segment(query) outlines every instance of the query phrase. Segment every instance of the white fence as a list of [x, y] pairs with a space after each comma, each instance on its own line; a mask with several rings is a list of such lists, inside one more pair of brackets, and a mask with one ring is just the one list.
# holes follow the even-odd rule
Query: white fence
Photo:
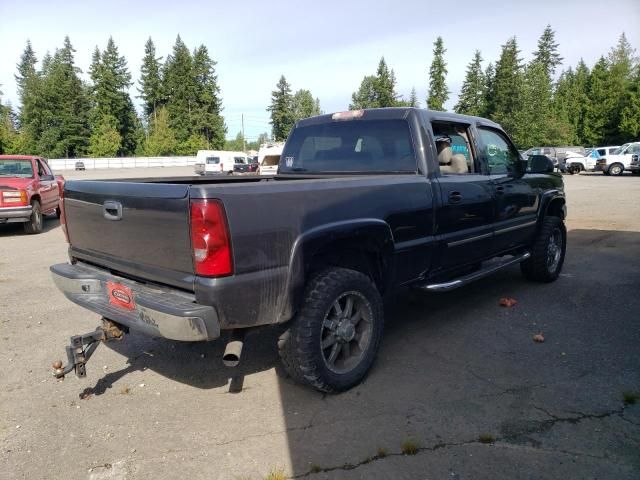
[[196, 156], [182, 156], [180, 157], [132, 157], [98, 158], [60, 159], [49, 159], [48, 163], [54, 171], [62, 170], [75, 169], [76, 162], [82, 162], [86, 169], [134, 168], [143, 167], [166, 167], [191, 166], [195, 164], [196, 160]]

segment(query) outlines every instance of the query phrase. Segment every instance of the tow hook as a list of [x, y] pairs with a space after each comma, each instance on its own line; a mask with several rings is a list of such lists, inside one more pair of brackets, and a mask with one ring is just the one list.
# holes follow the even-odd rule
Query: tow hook
[[80, 335], [75, 335], [70, 338], [70, 345], [66, 347], [67, 363], [63, 368], [62, 360], [57, 360], [52, 364], [54, 376], [59, 379], [63, 379], [65, 375], [74, 370], [77, 377], [82, 378], [86, 376], [86, 364], [100, 343], [115, 340], [121, 340], [126, 332], [128, 334], [128, 328], [105, 318], [102, 318], [102, 325], [92, 332]]

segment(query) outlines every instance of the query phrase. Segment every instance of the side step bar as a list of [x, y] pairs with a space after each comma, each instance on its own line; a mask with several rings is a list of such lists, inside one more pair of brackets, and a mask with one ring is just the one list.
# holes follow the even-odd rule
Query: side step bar
[[502, 269], [522, 262], [531, 256], [529, 252], [525, 252], [501, 263], [491, 265], [456, 279], [441, 283], [427, 283], [414, 287], [420, 290], [435, 292], [440, 292], [449, 291], [463, 286], [492, 274]]

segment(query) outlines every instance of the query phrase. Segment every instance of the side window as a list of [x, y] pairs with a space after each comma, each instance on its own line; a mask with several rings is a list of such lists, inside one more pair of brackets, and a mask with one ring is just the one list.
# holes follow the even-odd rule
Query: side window
[[52, 176], [46, 164], [40, 160], [37, 160], [38, 174], [41, 178], [47, 179]]
[[603, 156], [606, 155], [606, 149], [598, 149], [597, 151], [599, 154]]
[[502, 133], [491, 129], [481, 127], [478, 129], [482, 146], [483, 152], [488, 164], [490, 174], [495, 175], [508, 174], [517, 170], [517, 165], [519, 161], [519, 154]]
[[477, 172], [474, 152], [471, 145], [468, 125], [451, 122], [432, 122], [432, 129], [438, 157], [438, 162], [441, 174], [464, 174]]

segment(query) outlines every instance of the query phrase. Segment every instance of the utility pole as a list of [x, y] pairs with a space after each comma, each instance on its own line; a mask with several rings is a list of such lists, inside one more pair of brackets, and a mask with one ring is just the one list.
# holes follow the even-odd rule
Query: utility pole
[[243, 152], [246, 153], [246, 142], [245, 138], [244, 121], [244, 116], [242, 113], [241, 117], [242, 125], [242, 129], [243, 147]]

